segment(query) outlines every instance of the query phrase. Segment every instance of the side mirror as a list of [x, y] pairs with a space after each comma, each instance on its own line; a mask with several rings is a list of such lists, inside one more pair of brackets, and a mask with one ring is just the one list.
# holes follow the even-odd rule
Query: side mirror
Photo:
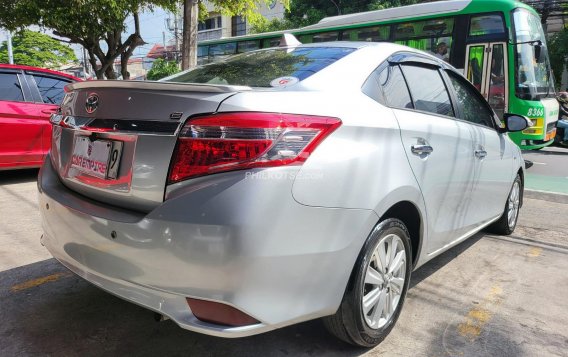
[[533, 126], [532, 121], [529, 119], [527, 117], [515, 114], [504, 114], [505, 127], [504, 132], [516, 132], [524, 130], [529, 127]]
[[534, 53], [535, 61], [538, 63], [542, 63], [544, 62], [544, 58], [542, 55], [542, 44], [538, 43], [534, 45]]

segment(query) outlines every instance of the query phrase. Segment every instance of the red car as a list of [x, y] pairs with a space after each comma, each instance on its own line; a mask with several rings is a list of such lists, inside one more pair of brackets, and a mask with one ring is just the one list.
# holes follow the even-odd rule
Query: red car
[[50, 115], [56, 111], [64, 95], [64, 85], [81, 79], [60, 72], [34, 67], [18, 65], [0, 64], [0, 170], [39, 167], [50, 148], [51, 132]]

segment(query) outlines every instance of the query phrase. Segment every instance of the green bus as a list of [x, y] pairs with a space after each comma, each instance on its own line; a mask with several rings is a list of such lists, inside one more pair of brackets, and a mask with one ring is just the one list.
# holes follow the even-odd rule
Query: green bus
[[204, 41], [198, 44], [198, 64], [204, 64], [231, 55], [263, 48], [278, 46], [282, 33], [292, 33], [303, 43], [312, 43], [328, 41], [386, 41], [405, 45], [428, 52], [447, 61], [460, 70], [479, 89], [498, 115], [502, 116], [504, 112], [525, 115], [532, 120], [533, 126], [520, 133], [511, 133], [510, 137], [523, 149], [538, 149], [551, 144], [555, 136], [559, 107], [555, 98], [554, 87], [545, 37], [538, 14], [528, 5], [513, 0], [449, 0], [324, 18], [319, 23], [298, 29]]

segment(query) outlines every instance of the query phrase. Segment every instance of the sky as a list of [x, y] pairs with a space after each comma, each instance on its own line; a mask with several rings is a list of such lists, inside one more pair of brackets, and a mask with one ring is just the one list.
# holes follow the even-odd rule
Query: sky
[[[160, 8], [156, 8], [154, 12], [145, 12], [140, 15], [140, 24], [142, 37], [147, 44], [137, 47], [134, 52], [132, 58], [137, 58], [144, 57], [154, 44], [163, 42], [163, 31], [165, 34], [167, 42], [173, 38], [173, 34], [168, 31], [166, 27], [166, 19], [172, 15]], [[126, 39], [128, 35], [134, 31], [134, 21], [132, 17], [126, 19], [127, 25], [127, 32], [123, 34], [123, 39]], [[78, 45], [74, 45], [73, 47], [79, 60], [82, 60], [82, 46]], [[7, 37], [7, 32], [1, 28], [0, 33], [0, 42], [6, 41]], [[35, 31], [39, 31], [39, 28], [31, 26], [30, 29]], [[46, 33], [51, 34], [51, 32], [47, 29]]]

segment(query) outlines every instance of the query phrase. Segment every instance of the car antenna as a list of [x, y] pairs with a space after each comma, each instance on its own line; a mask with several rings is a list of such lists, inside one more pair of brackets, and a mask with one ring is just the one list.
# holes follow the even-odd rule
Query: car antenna
[[293, 34], [289, 33], [284, 33], [280, 40], [279, 45], [279, 47], [296, 47], [302, 44]]

